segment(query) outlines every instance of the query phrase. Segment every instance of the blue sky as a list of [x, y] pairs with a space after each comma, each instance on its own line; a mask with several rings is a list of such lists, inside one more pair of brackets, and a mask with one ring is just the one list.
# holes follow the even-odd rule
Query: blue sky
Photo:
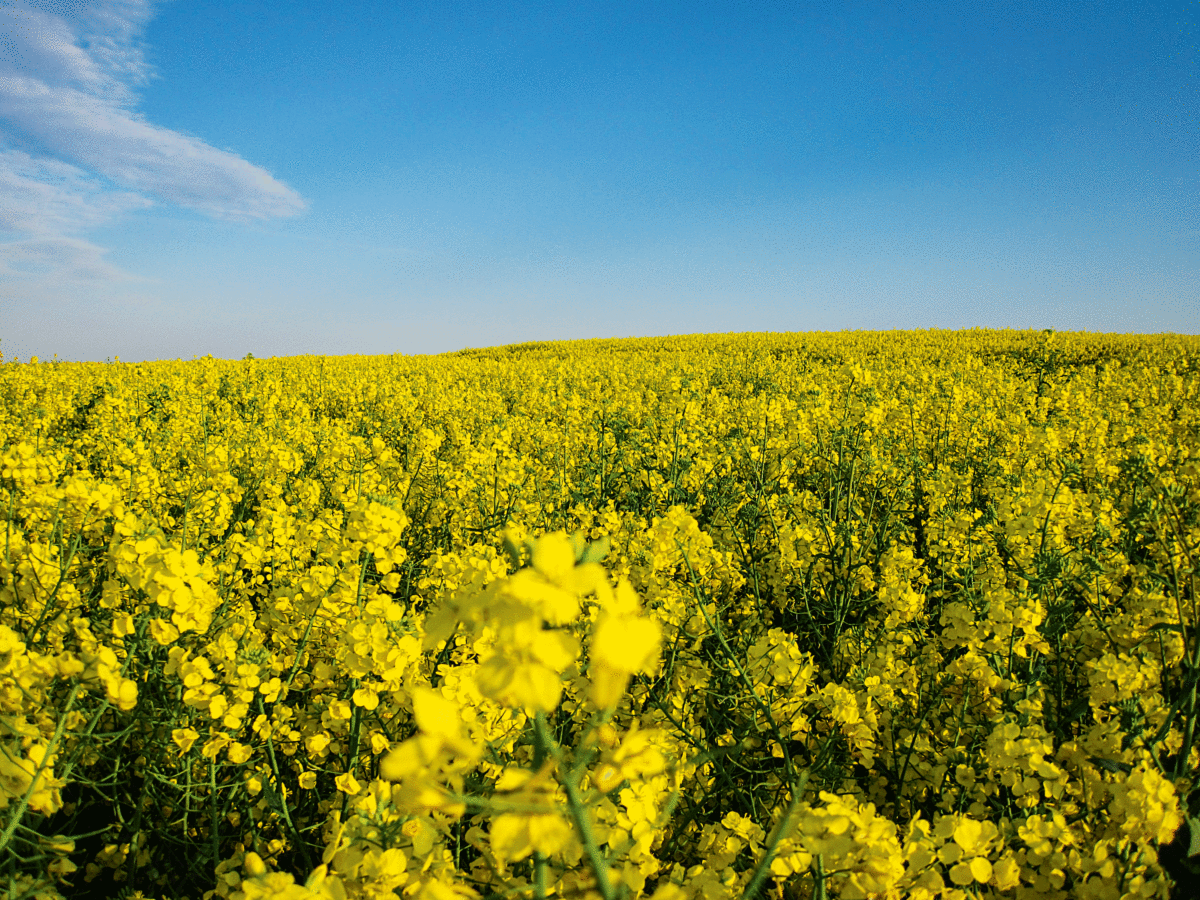
[[981, 327], [1137, 332], [1200, 332], [1200, 2], [729, 2], [411, 3], [104, 0], [98, 3], [0, 0], [0, 350], [6, 356], [99, 360], [363, 353], [435, 353], [518, 341], [709, 332]]

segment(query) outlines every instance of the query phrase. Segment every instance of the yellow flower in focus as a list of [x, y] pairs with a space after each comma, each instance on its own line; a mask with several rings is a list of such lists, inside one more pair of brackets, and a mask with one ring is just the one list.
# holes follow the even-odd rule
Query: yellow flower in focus
[[[67, 783], [53, 775], [54, 753], [47, 758], [46, 746], [35, 744], [29, 747], [23, 759], [7, 745], [0, 744], [0, 799], [6, 807], [8, 798], [29, 797], [29, 808], [44, 815], [51, 815], [62, 808], [61, 789]], [[46, 766], [38, 773], [44, 762]]]
[[163, 619], [155, 618], [150, 620], [149, 627], [151, 636], [160, 646], [166, 646], [175, 642], [179, 638], [180, 634], [179, 630], [170, 622]]
[[1007, 854], [991, 867], [995, 886], [1001, 891], [1007, 891], [1012, 890], [1018, 886], [1020, 879], [1020, 866], [1011, 854]]
[[264, 695], [264, 699], [268, 702], [275, 702], [278, 698], [284, 686], [279, 677], [273, 677], [268, 681], [261, 683], [258, 687], [258, 692]]
[[951, 882], [962, 887], [975, 883], [986, 884], [993, 879], [993, 867], [987, 856], [998, 837], [998, 830], [994, 822], [980, 821], [964, 816], [947, 816], [939, 821], [936, 832], [940, 836], [953, 838], [938, 850], [937, 856], [943, 864], [950, 866], [949, 874]]
[[1182, 822], [1176, 790], [1173, 784], [1143, 762], [1122, 783], [1111, 785], [1113, 797], [1110, 806], [1110, 813], [1122, 832], [1135, 840], [1146, 843], [1155, 841], [1162, 845], [1169, 844]]
[[223, 750], [231, 743], [231, 739], [227, 734], [219, 733], [210, 738], [201, 748], [201, 755], [210, 760], [215, 760], [218, 754]]
[[[57, 671], [60, 677], [69, 678], [82, 673], [86, 667], [78, 657], [71, 653], [64, 651], [55, 660]], [[4, 650], [0, 647], [0, 656]]]
[[364, 686], [356, 690], [352, 697], [354, 705], [361, 707], [369, 711], [376, 709], [379, 704], [378, 694], [371, 686]]
[[989, 825], [993, 823], [985, 823], [968, 818], [964, 818], [953, 831], [953, 838], [956, 844], [968, 855], [974, 855], [985, 852], [995, 836], [995, 828], [985, 828], [985, 824]]
[[318, 757], [323, 756], [331, 741], [329, 734], [325, 732], [321, 732], [305, 737], [304, 745], [309, 754]]
[[959, 862], [951, 868], [949, 873], [951, 881], [955, 884], [961, 886], [966, 886], [976, 882], [984, 885], [993, 878], [993, 868], [991, 864], [986, 858], [977, 856], [971, 858], [969, 862]]
[[172, 731], [172, 738], [183, 753], [187, 753], [200, 735], [194, 729], [188, 728], [177, 728]]
[[385, 735], [379, 732], [372, 732], [369, 739], [371, 748], [373, 754], [378, 755], [388, 748], [390, 743]]
[[138, 694], [137, 683], [129, 679], [115, 678], [105, 682], [106, 691], [109, 702], [113, 703], [119, 710], [127, 712], [135, 708], [137, 704]]
[[112, 631], [115, 636], [120, 637], [124, 637], [133, 634], [135, 630], [135, 624], [133, 616], [129, 614], [125, 614], [114, 617], [112, 624]]
[[618, 747], [603, 753], [592, 777], [593, 786], [605, 794], [626, 780], [632, 781], [655, 777], [667, 769], [667, 762], [660, 748], [665, 743], [665, 733], [657, 729], [640, 730], [635, 721], [630, 730], [625, 734]]
[[896, 833], [895, 825], [889, 819], [877, 815], [873, 803], [861, 804], [851, 796], [842, 797], [823, 791], [818, 794], [825, 807], [810, 808], [802, 813], [797, 824], [797, 839], [792, 840], [811, 856], [824, 854], [826, 870], [847, 877], [847, 882], [840, 892], [841, 896], [863, 898], [872, 893], [887, 893], [904, 874], [904, 854]]

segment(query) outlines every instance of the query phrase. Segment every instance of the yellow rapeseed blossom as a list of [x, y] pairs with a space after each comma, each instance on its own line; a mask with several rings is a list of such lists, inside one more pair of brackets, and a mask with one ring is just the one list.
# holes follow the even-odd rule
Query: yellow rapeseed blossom
[[[660, 899], [801, 895], [959, 900], [972, 896], [1168, 897], [1183, 871], [1162, 848], [1180, 833], [1200, 777], [1192, 671], [1200, 630], [1193, 597], [1200, 542], [1200, 343], [1195, 336], [930, 331], [905, 333], [756, 334], [536, 343], [443, 355], [0, 365], [0, 800], [14, 838], [0, 852], [13, 892], [53, 898], [85, 885], [97, 895], [178, 893], [218, 900], [269, 897], [653, 896]], [[67, 834], [113, 825], [126, 829], [92, 859], [77, 860], [38, 824], [50, 814]], [[113, 801], [97, 824], [93, 794]]]
[[589, 648], [590, 658], [591, 698], [598, 708], [605, 709], [614, 706], [622, 695], [632, 674], [653, 672], [658, 663], [662, 631], [658, 621], [638, 614], [635, 594], [627, 581], [622, 580], [616, 587], [616, 608], [628, 610], [620, 613], [603, 608], [592, 632]]
[[1121, 833], [1134, 839], [1145, 842], [1153, 841], [1161, 845], [1169, 844], [1182, 822], [1178, 804], [1178, 798], [1174, 785], [1155, 770], [1142, 763], [1125, 780], [1112, 786], [1111, 814]]

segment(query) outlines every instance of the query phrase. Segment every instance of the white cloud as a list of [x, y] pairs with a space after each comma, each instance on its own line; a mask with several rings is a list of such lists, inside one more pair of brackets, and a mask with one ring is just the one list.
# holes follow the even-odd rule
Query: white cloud
[[138, 37], [154, 11], [147, 0], [104, 0], [92, 4], [0, 1], [0, 232], [20, 238], [0, 245], [0, 274], [8, 276], [41, 274], [69, 281], [111, 281], [129, 277], [102, 260], [104, 250], [76, 236], [120, 215], [153, 205], [152, 197], [224, 219], [239, 221], [295, 215], [306, 209], [303, 197], [265, 171], [233, 153], [151, 123], [136, 111], [137, 88], [155, 76], [146, 62]]
[[120, 184], [217, 217], [242, 220], [292, 215], [304, 210], [304, 201], [297, 193], [260, 168], [227, 151], [219, 150], [201, 141], [149, 123], [114, 104], [69, 87], [50, 87], [35, 78], [0, 75], [0, 118], [17, 122], [24, 133], [33, 137], [53, 153], [84, 166]]
[[[0, 74], [22, 73], [32, 75], [50, 86], [72, 86], [117, 104], [130, 104], [136, 99], [128, 83], [144, 83], [149, 76], [141, 51], [130, 43], [149, 17], [147, 4], [124, 4], [124, 16], [114, 10], [83, 10], [56, 4], [17, 2], [0, 9], [0, 26], [6, 33], [0, 41]], [[110, 33], [90, 33], [101, 23]], [[46, 6], [59, 8], [57, 12], [43, 11]]]
[[57, 236], [26, 239], [0, 244], [0, 273], [9, 283], [24, 281], [28, 287], [31, 281], [43, 288], [55, 286], [67, 288], [71, 282], [122, 282], [146, 280], [131, 275], [104, 261], [105, 250], [83, 239]]
[[97, 226], [126, 211], [151, 206], [152, 201], [136, 193], [105, 190], [99, 181], [77, 167], [57, 160], [33, 157], [21, 151], [0, 149], [0, 226], [0, 230], [36, 235], [67, 234]]

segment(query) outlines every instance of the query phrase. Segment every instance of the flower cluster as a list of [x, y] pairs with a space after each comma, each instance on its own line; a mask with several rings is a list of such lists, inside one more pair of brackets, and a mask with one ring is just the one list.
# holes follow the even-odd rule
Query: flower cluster
[[0, 863], [12, 894], [50, 899], [79, 892], [181, 898], [631, 897], [1064, 898], [1165, 897], [1197, 864], [1175, 852], [1200, 803], [1195, 677], [1200, 661], [1195, 585], [1200, 561], [1200, 413], [1196, 338], [999, 332], [859, 334], [733, 335], [524, 345], [440, 356], [94, 364], [0, 363]]

